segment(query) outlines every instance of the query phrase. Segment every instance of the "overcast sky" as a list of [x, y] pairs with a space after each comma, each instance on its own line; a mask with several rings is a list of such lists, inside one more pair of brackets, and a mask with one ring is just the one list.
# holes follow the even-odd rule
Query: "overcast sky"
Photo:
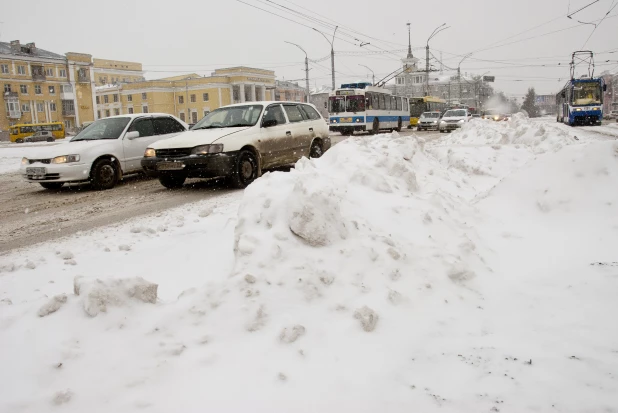
[[[4, 1], [0, 18], [0, 40], [34, 41], [38, 47], [62, 54], [69, 51], [88, 53], [95, 57], [142, 62], [149, 79], [188, 72], [208, 74], [216, 68], [234, 65], [244, 65], [275, 70], [278, 79], [299, 80], [304, 85], [304, 53], [283, 41], [300, 44], [314, 61], [329, 56], [331, 46], [312, 27], [331, 34], [333, 28], [318, 21], [309, 21], [280, 8], [277, 4], [340, 27], [335, 40], [337, 83], [353, 80], [369, 79], [369, 71], [359, 65], [370, 66], [378, 79], [399, 68], [407, 46], [407, 22], [411, 23], [413, 53], [424, 67], [425, 43], [434, 29], [443, 23], [450, 27], [430, 41], [431, 53], [448, 67], [455, 68], [465, 54], [475, 52], [461, 64], [462, 72], [495, 75], [495, 88], [516, 96], [524, 94], [528, 87], [534, 86], [539, 94], [557, 92], [569, 74], [568, 65], [572, 51], [583, 48], [592, 50], [596, 53], [597, 74], [605, 70], [618, 71], [618, 9], [617, 0], [474, 0], [408, 1], [388, 0], [373, 1], [331, 0], [241, 0], [208, 0], [162, 1], [109, 0], [93, 3], [83, 0], [31, 0], [27, 2]], [[311, 86], [330, 85], [330, 59], [311, 64]], [[570, 18], [566, 15], [594, 2]], [[282, 18], [250, 6], [250, 4], [277, 14]], [[588, 22], [598, 22], [605, 16], [597, 28]], [[432, 58], [432, 65], [438, 69], [440, 64]]]

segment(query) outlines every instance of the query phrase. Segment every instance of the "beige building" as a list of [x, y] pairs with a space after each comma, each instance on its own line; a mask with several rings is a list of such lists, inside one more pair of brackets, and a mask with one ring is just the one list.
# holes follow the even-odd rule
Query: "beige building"
[[302, 87], [297, 83], [286, 81], [276, 81], [275, 92], [275, 100], [283, 101], [306, 102], [306, 89]]
[[188, 123], [195, 123], [210, 111], [229, 104], [274, 99], [275, 77], [274, 71], [245, 67], [233, 67], [235, 68], [218, 69], [207, 77], [194, 74], [184, 75], [154, 80], [149, 80], [100, 86], [96, 88], [97, 118], [103, 118], [123, 114], [157, 112], [173, 114]]
[[145, 80], [143, 68], [141, 63], [112, 60], [100, 59], [94, 58], [93, 60], [95, 79], [95, 85], [100, 86], [109, 84], [126, 83], [131, 83]]
[[22, 44], [18, 41], [11, 41], [10, 43], [0, 42], [0, 82], [2, 86], [4, 103], [0, 108], [0, 131], [6, 131], [10, 125], [22, 123], [41, 123], [62, 121], [67, 129], [79, 126], [82, 122], [94, 120], [94, 89], [92, 60], [90, 55], [74, 53], [67, 53], [65, 56], [37, 48], [35, 43]]

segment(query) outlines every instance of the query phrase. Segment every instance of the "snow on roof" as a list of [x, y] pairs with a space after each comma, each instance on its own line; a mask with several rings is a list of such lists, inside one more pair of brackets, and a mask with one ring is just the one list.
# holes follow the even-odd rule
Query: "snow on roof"
[[65, 56], [58, 54], [36, 47], [30, 53], [21, 51], [21, 47], [27, 47], [27, 44], [20, 44], [20, 52], [16, 51], [12, 48], [10, 43], [4, 42], [0, 42], [0, 54], [20, 56], [40, 57], [41, 58], [52, 59], [65, 60], [66, 58]]

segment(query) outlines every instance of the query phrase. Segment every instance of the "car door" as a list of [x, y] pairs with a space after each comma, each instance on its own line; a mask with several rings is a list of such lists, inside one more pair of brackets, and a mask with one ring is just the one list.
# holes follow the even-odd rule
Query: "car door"
[[300, 109], [298, 104], [286, 103], [283, 107], [290, 123], [290, 134], [286, 134], [285, 140], [282, 145], [282, 150], [283, 150], [281, 162], [285, 164], [289, 163], [293, 163], [299, 160], [303, 155], [303, 149], [311, 139], [311, 135], [310, 126]]
[[282, 157], [282, 152], [285, 147], [285, 138], [291, 134], [290, 124], [288, 123], [280, 104], [272, 104], [265, 109], [256, 145], [262, 157], [262, 168], [268, 168], [280, 164]]
[[134, 119], [127, 132], [138, 132], [140, 136], [132, 139], [127, 139], [125, 135], [123, 138], [123, 144], [125, 172], [124, 173], [141, 169], [141, 160], [146, 148], [153, 142], [157, 140], [157, 135], [155, 134], [152, 116], [147, 116]]
[[304, 104], [299, 106], [305, 116], [308, 120], [305, 122], [308, 130], [308, 139], [303, 142], [302, 153], [303, 151], [303, 156], [309, 157], [311, 145], [313, 141], [316, 137], [325, 138], [329, 136], [328, 126], [324, 122], [323, 118], [319, 114], [316, 109], [309, 105]]

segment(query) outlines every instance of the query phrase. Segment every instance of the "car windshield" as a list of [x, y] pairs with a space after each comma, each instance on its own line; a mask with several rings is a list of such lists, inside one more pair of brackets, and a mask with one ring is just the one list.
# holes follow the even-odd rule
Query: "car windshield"
[[576, 83], [573, 88], [573, 105], [580, 105], [601, 104], [601, 84], [594, 82], [588, 83]]
[[365, 97], [363, 96], [347, 96], [346, 99], [346, 111], [349, 112], [361, 112], [365, 111]]
[[254, 126], [257, 122], [263, 109], [263, 105], [247, 105], [243, 106], [238, 106], [224, 107], [211, 112], [196, 124], [191, 130], [195, 130], [216, 128], [239, 127], [243, 127]]
[[440, 114], [436, 112], [426, 112], [421, 115], [422, 118], [439, 118], [440, 116]]
[[445, 113], [444, 117], [462, 117], [466, 116], [466, 111], [464, 110], [450, 110]]
[[329, 99], [329, 112], [334, 113], [344, 112], [345, 110], [345, 97], [343, 96], [331, 96]]
[[101, 119], [93, 123], [74, 137], [71, 141], [72, 142], [87, 140], [115, 139], [119, 138], [122, 133], [129, 122], [131, 118], [127, 117], [114, 117], [112, 118]]

